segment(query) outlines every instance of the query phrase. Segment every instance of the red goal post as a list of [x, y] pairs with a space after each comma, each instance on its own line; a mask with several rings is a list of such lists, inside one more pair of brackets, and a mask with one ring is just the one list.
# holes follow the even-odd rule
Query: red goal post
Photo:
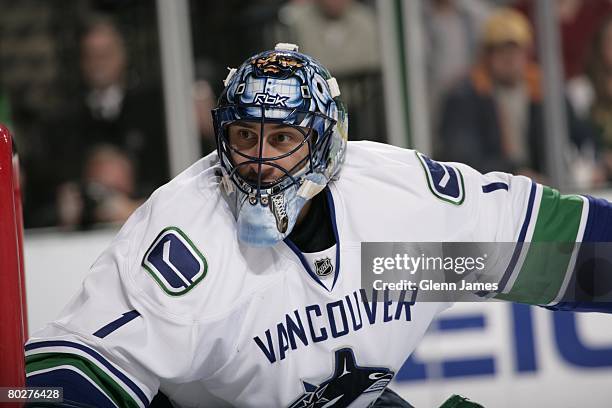
[[25, 377], [24, 356], [23, 346], [28, 337], [27, 328], [27, 314], [25, 292], [25, 278], [23, 264], [23, 222], [21, 204], [21, 195], [19, 183], [19, 164], [10, 132], [4, 125], [0, 124], [0, 387], [23, 386]]

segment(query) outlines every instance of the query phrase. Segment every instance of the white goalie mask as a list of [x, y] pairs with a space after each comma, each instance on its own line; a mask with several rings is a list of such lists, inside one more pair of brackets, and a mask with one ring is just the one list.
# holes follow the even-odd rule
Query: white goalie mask
[[232, 69], [225, 82], [225, 88], [213, 113], [218, 153], [223, 173], [225, 192], [234, 203], [239, 240], [254, 246], [272, 246], [290, 234], [305, 203], [324, 188], [337, 173], [343, 162], [346, 149], [348, 120], [346, 111], [339, 98], [340, 93], [336, 81], [322, 65], [312, 58], [297, 52], [297, 45], [279, 44], [274, 50], [263, 52], [248, 59], [237, 69]]

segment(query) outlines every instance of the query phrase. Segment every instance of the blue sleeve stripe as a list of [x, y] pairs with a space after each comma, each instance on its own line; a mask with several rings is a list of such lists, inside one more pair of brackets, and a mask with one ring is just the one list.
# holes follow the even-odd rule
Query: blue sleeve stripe
[[531, 221], [533, 210], [537, 189], [537, 184], [532, 181], [531, 183], [531, 187], [525, 216], [513, 254], [509, 263], [499, 283], [499, 288], [502, 293], [504, 290], [514, 271], [520, 256], [528, 229]]
[[534, 205], [537, 187], [536, 183], [532, 181], [528, 202], [526, 214], [521, 229], [518, 240], [518, 242], [524, 242], [531, 219]]
[[596, 198], [587, 195], [586, 197], [589, 202], [589, 212], [582, 242], [608, 242], [612, 241], [612, 203], [611, 203], [604, 199]]
[[566, 311], [589, 312], [612, 313], [612, 302], [578, 302], [572, 301], [574, 302], [561, 302], [553, 306], [543, 306], [547, 309], [555, 311]]
[[123, 314], [121, 317], [109, 323], [96, 331], [93, 335], [98, 337], [103, 338], [107, 336], [124, 325], [128, 323], [140, 315], [139, 311], [133, 310]]
[[150, 402], [145, 394], [134, 382], [97, 352], [91, 348], [79, 343], [61, 340], [57, 340], [53, 341], [43, 341], [30, 343], [25, 346], [25, 351], [37, 350], [40, 352], [44, 352], [46, 347], [65, 347], [74, 348], [86, 353], [118, 378], [128, 387], [129, 387], [145, 406], [149, 406]]
[[61, 366], [48, 371], [33, 372], [26, 377], [26, 386], [31, 387], [59, 387], [63, 388], [63, 399], [84, 404], [99, 408], [116, 408], [118, 405], [114, 403], [112, 399], [82, 373], [74, 367]]
[[610, 296], [605, 297], [600, 301], [596, 301], [595, 294], [586, 289], [590, 285], [585, 286], [585, 282], [590, 282], [595, 287], [610, 287], [610, 275], [601, 275], [593, 274], [590, 278], [587, 273], [591, 270], [582, 271], [578, 266], [592, 264], [598, 250], [602, 250], [604, 246], [596, 243], [612, 242], [612, 204], [606, 200], [587, 195], [583, 196], [588, 200], [588, 215], [582, 238], [582, 242], [571, 278], [563, 296], [558, 303], [546, 307], [553, 310], [588, 312], [597, 312], [612, 313], [612, 302], [608, 301]]
[[494, 182], [486, 185], [483, 185], [482, 188], [483, 193], [490, 193], [499, 190], [504, 190], [508, 191], [509, 187], [507, 183], [501, 182]]

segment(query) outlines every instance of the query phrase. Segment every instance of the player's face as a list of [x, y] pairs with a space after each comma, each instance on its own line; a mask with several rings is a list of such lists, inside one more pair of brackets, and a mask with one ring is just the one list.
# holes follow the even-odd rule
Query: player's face
[[[260, 123], [252, 122], [235, 122], [228, 127], [228, 135], [229, 143], [232, 149], [232, 158], [241, 176], [249, 181], [257, 183], [258, 177], [258, 163], [251, 163], [240, 166], [240, 164], [250, 160], [242, 156], [235, 151], [251, 157], [272, 158], [293, 152], [285, 157], [270, 161], [289, 172], [294, 172], [303, 166], [297, 163], [303, 163], [308, 154], [308, 145], [305, 141], [305, 137], [308, 133], [306, 130], [280, 124], [265, 123], [263, 127], [263, 137], [260, 137], [262, 131]], [[263, 164], [261, 168], [261, 182], [265, 184], [273, 183], [287, 174], [277, 167]]]

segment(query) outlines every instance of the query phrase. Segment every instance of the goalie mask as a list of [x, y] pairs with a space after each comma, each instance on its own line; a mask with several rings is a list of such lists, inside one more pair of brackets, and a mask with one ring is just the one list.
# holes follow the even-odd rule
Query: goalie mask
[[297, 46], [290, 44], [278, 44], [274, 50], [262, 52], [248, 59], [237, 69], [232, 69], [224, 82], [225, 88], [213, 113], [218, 154], [223, 174], [223, 185], [226, 193], [235, 206], [239, 240], [254, 246], [272, 246], [290, 234], [305, 203], [321, 191], [338, 172], [344, 159], [347, 137], [347, 112], [338, 97], [340, 93], [336, 81], [319, 62], [297, 51]]

